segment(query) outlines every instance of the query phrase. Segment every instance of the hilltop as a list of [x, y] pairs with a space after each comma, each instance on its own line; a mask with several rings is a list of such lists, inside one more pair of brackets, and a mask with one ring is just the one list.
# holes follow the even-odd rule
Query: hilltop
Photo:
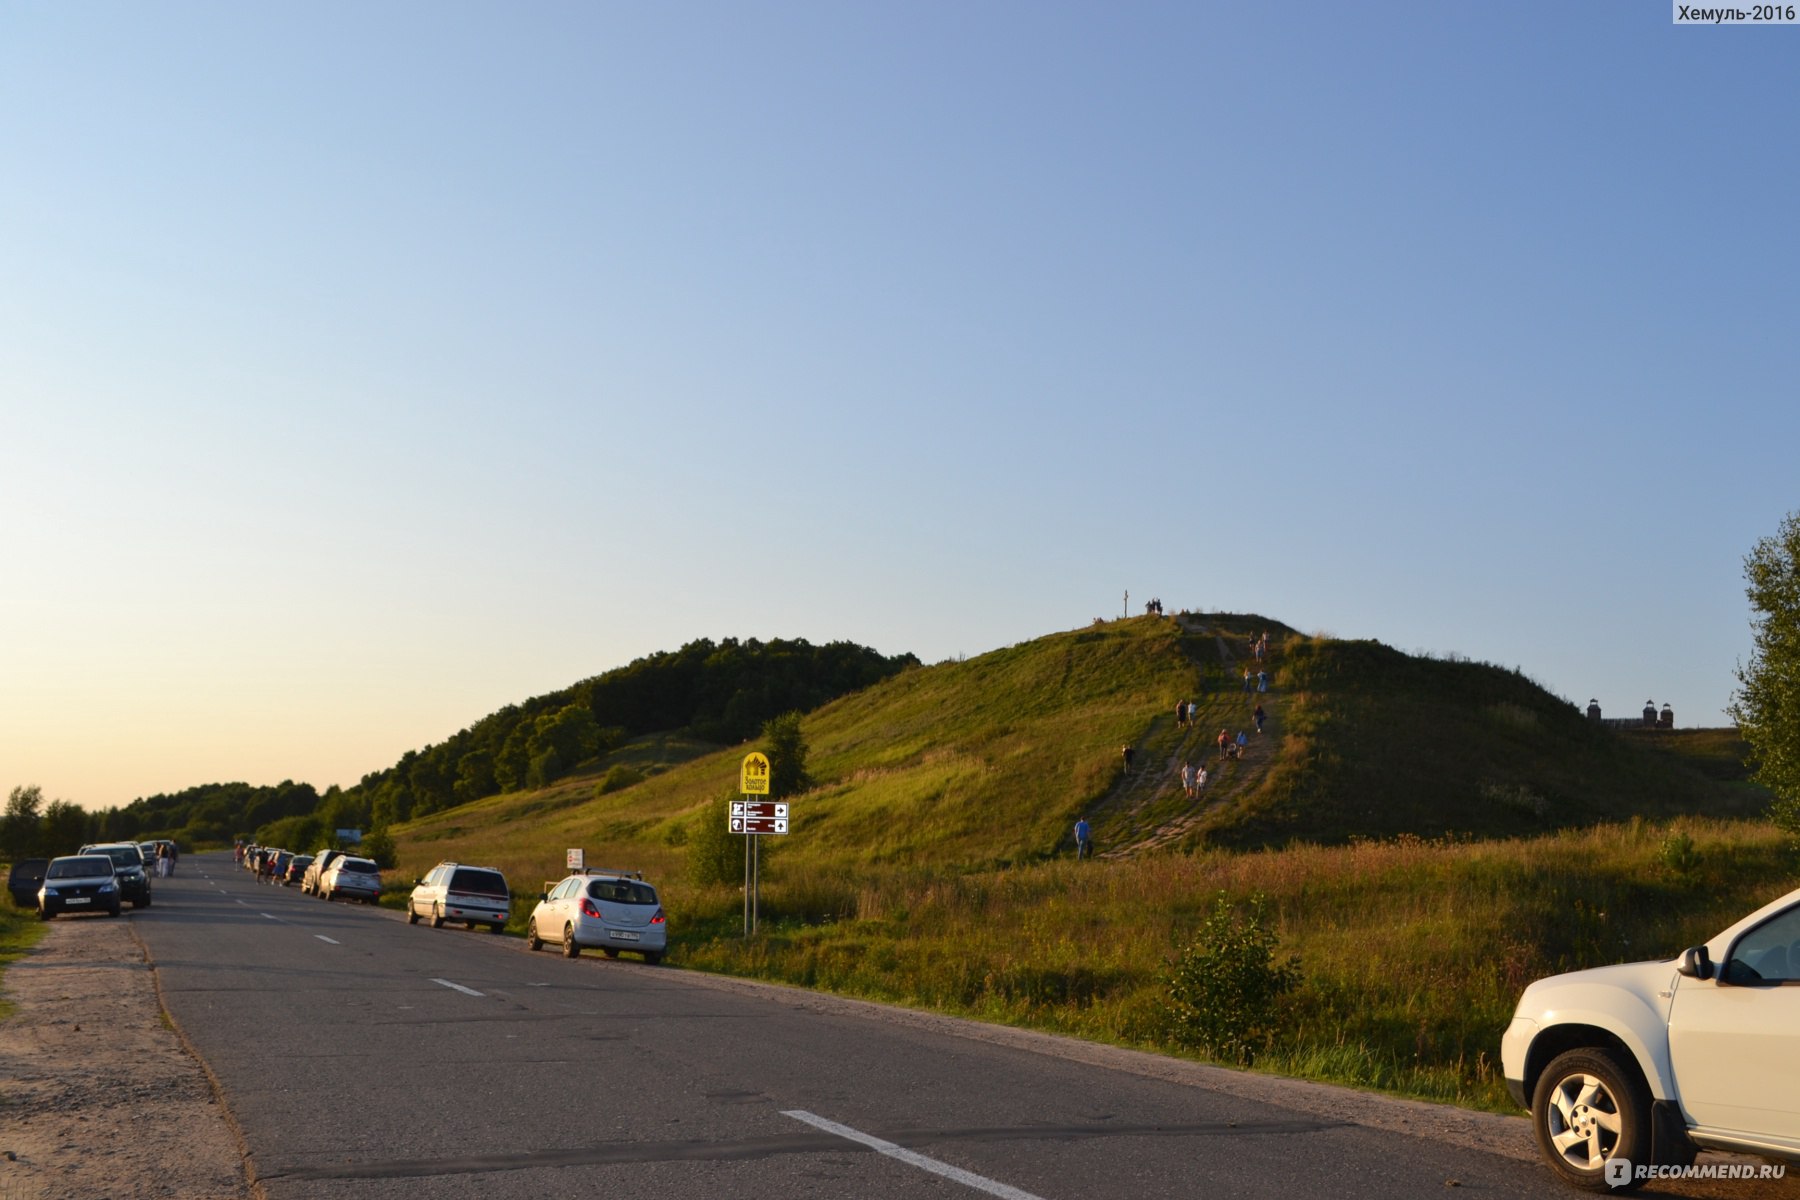
[[[912, 866], [968, 871], [1036, 862], [1067, 852], [1074, 818], [1088, 814], [1105, 856], [1212, 847], [1243, 850], [1302, 840], [1327, 844], [1398, 835], [1486, 837], [1525, 835], [1637, 816], [1758, 816], [1768, 801], [1731, 763], [1729, 733], [1637, 737], [1602, 728], [1519, 672], [1480, 663], [1412, 656], [1375, 642], [1315, 638], [1252, 614], [1129, 618], [1047, 636], [967, 660], [907, 670], [813, 710], [803, 722], [817, 787], [794, 800], [795, 831], [778, 849], [784, 859], [811, 867]], [[467, 853], [531, 875], [571, 845], [673, 875], [692, 832], [734, 788], [745, 744], [727, 748], [665, 734], [639, 739], [551, 787], [496, 796], [395, 827], [407, 864]], [[1220, 728], [1251, 730], [1250, 709], [1259, 701], [1270, 717], [1241, 760], [1219, 763], [1214, 741]], [[1207, 762], [1213, 777], [1203, 798], [1188, 800], [1177, 775], [1186, 760]], [[642, 781], [609, 792], [599, 782], [621, 764]], [[1184, 698], [1196, 706], [1191, 727], [1177, 729], [1174, 705]], [[1244, 691], [1244, 671], [1266, 670], [1268, 691]], [[1122, 774], [1121, 746], [1136, 750], [1136, 770]], [[1267, 634], [1267, 658], [1253, 658], [1252, 641]]]

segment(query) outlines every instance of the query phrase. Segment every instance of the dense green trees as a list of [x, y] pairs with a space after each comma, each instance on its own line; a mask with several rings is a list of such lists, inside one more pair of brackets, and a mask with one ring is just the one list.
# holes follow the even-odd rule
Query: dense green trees
[[[919, 664], [915, 655], [886, 656], [846, 641], [815, 646], [804, 640], [696, 640], [673, 652], [661, 652], [551, 694], [508, 705], [435, 745], [408, 752], [392, 767], [365, 775], [356, 785], [319, 796], [310, 785], [288, 782], [269, 789], [239, 783], [210, 785], [143, 799], [105, 815], [109, 837], [173, 836], [184, 843], [227, 840], [238, 834], [273, 836], [267, 831], [288, 817], [317, 817], [320, 829], [377, 829], [504, 791], [544, 786], [592, 762], [632, 737], [670, 731], [725, 745], [749, 739], [781, 714], [803, 712]], [[770, 749], [778, 785], [801, 791], [806, 785], [804, 770], [783, 785], [780, 744]], [[796, 717], [786, 738], [803, 764], [805, 749]]]
[[10, 793], [4, 815], [0, 817], [0, 857], [12, 861], [37, 855], [42, 838], [41, 824], [43, 799], [41, 788], [36, 785], [15, 786]]
[[1753, 650], [1750, 662], [1737, 668], [1739, 687], [1728, 710], [1753, 750], [1756, 779], [1775, 795], [1772, 816], [1786, 829], [1800, 835], [1800, 514], [1789, 513], [1775, 536], [1761, 539], [1745, 560], [1747, 592], [1753, 611]]
[[59, 799], [45, 803], [42, 790], [37, 784], [13, 787], [4, 814], [0, 816], [0, 859], [13, 860], [24, 857], [74, 854], [82, 844], [110, 837], [104, 814], [90, 814], [70, 801]]

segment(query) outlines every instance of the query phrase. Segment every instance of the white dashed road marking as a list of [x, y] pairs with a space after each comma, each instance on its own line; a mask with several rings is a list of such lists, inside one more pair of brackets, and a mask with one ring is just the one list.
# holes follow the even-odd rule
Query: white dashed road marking
[[1010, 1200], [1042, 1200], [1036, 1195], [947, 1164], [803, 1110], [783, 1110], [782, 1114], [822, 1130], [869, 1147], [884, 1155], [983, 1192]]
[[484, 997], [484, 993], [457, 983], [441, 978], [434, 978], [430, 981], [445, 987], [473, 997]]
[[338, 941], [325, 935], [319, 934], [313, 935], [319, 940], [334, 945], [341, 945]]

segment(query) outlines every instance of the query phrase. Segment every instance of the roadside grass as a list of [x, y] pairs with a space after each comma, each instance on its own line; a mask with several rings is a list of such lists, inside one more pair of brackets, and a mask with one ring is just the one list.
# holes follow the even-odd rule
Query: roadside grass
[[[25, 955], [47, 933], [47, 926], [38, 920], [32, 910], [18, 908], [8, 899], [0, 902], [0, 978], [4, 975], [5, 968]], [[0, 998], [0, 1020], [11, 1014], [12, 1006]], [[0, 864], [0, 874], [4, 874], [7, 864]]]
[[[1685, 819], [1672, 826], [1641, 821], [1520, 840], [1477, 842], [1404, 838], [1346, 846], [1156, 857], [1113, 863], [1058, 862], [980, 873], [893, 870], [813, 872], [770, 880], [762, 892], [759, 936], [743, 940], [740, 891], [719, 887], [680, 896], [670, 959], [688, 967], [767, 979], [1167, 1053], [1179, 1053], [1170, 1037], [1163, 973], [1220, 891], [1237, 901], [1266, 894], [1286, 954], [1298, 955], [1304, 984], [1286, 1002], [1281, 1036], [1258, 1060], [1256, 1069], [1498, 1111], [1511, 1111], [1498, 1060], [1498, 1041], [1524, 984], [1544, 975], [1605, 963], [1672, 956], [1794, 885], [1794, 855], [1784, 834], [1763, 823]], [[1682, 872], [1665, 865], [1662, 847], [1672, 828], [1690, 837], [1698, 858]]]

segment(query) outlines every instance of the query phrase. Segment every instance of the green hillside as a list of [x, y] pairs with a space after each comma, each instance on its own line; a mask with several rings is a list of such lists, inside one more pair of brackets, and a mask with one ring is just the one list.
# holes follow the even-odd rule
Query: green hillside
[[[1627, 733], [1600, 728], [1514, 670], [1406, 655], [1375, 643], [1312, 639], [1261, 617], [1208, 614], [1105, 622], [962, 661], [911, 669], [810, 712], [803, 722], [816, 786], [793, 799], [794, 833], [767, 839], [759, 937], [742, 938], [740, 888], [690, 880], [687, 849], [735, 791], [746, 743], [726, 748], [680, 736], [642, 737], [549, 788], [495, 796], [394, 827], [401, 858], [389, 899], [441, 857], [500, 865], [521, 895], [514, 926], [521, 927], [539, 882], [560, 876], [564, 848], [583, 847], [591, 864], [645, 869], [671, 913], [671, 964], [764, 978], [1168, 1052], [1189, 1053], [1169, 1024], [1168, 963], [1193, 941], [1215, 897], [1267, 896], [1283, 953], [1298, 956], [1300, 984], [1271, 1017], [1265, 1069], [1503, 1110], [1511, 1106], [1497, 1069], [1498, 1038], [1521, 986], [1542, 974], [1676, 950], [1792, 885], [1793, 855], [1781, 831], [1748, 817], [1766, 809], [1731, 732]], [[1258, 701], [1269, 719], [1238, 760], [1218, 761], [1216, 735], [1249, 728]], [[1101, 861], [1075, 863], [1068, 830], [1081, 813], [1094, 823]], [[1190, 801], [1178, 781], [1184, 761], [1210, 764], [1207, 793]], [[1269, 689], [1245, 691], [1243, 674], [1261, 666]], [[1175, 703], [1193, 702], [1195, 721], [1179, 728]], [[1251, 659], [1251, 643], [1267, 632], [1268, 657]], [[1121, 770], [1124, 744], [1137, 750], [1132, 772]]]
[[[794, 800], [794, 833], [775, 850], [792, 866], [817, 870], [895, 866], [967, 871], [1042, 861], [1070, 850], [1069, 828], [1085, 812], [1104, 856], [1129, 857], [1164, 849], [1236, 848], [1414, 835], [1518, 836], [1636, 816], [1756, 816], [1767, 797], [1730, 768], [1717, 738], [1632, 736], [1601, 728], [1521, 674], [1489, 665], [1409, 656], [1377, 643], [1308, 638], [1263, 617], [1209, 614], [1168, 619], [1146, 616], [1048, 636], [968, 660], [909, 670], [817, 709], [804, 722], [815, 788]], [[667, 737], [640, 739], [549, 788], [497, 796], [394, 827], [405, 866], [425, 865], [447, 855], [481, 856], [527, 879], [560, 862], [563, 847], [582, 846], [591, 858], [680, 875], [687, 840], [734, 790], [744, 745], [723, 750]], [[1251, 730], [1250, 709], [1260, 701], [1270, 719], [1238, 761], [1219, 760], [1217, 732]], [[1186, 761], [1208, 764], [1212, 777], [1204, 797], [1188, 800], [1178, 776]], [[599, 795], [606, 770], [630, 764], [644, 781]], [[1176, 728], [1175, 702], [1185, 697], [1196, 706], [1191, 728]], [[1268, 672], [1268, 691], [1245, 690], [1244, 671]], [[1268, 657], [1252, 659], [1251, 640], [1267, 632]], [[1124, 775], [1120, 749], [1136, 749], [1136, 768]]]

